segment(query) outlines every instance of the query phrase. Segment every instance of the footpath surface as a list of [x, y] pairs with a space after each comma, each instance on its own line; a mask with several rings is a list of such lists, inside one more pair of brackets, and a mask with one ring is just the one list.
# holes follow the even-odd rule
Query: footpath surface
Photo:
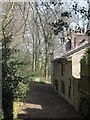
[[21, 107], [20, 105], [18, 112], [19, 110], [18, 115], [18, 120], [20, 119], [24, 120], [26, 118], [30, 119], [31, 118], [74, 118], [76, 120], [81, 117], [68, 102], [54, 91], [51, 86], [50, 84], [43, 84], [32, 82], [30, 85], [30, 90], [27, 95], [26, 102], [25, 104], [21, 103]]

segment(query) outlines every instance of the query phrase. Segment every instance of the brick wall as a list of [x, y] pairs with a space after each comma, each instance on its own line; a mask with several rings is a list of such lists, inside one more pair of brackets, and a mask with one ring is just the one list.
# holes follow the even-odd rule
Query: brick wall
[[72, 30], [71, 35], [71, 48], [73, 49], [75, 47], [74, 40], [74, 30]]
[[84, 33], [77, 33], [76, 36], [76, 45], [77, 47], [79, 43], [85, 39], [86, 42], [87, 40], [87, 38]]

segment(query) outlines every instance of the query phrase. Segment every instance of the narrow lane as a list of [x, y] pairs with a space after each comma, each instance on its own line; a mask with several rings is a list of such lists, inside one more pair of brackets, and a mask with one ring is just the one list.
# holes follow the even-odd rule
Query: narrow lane
[[76, 119], [81, 117], [79, 115], [70, 104], [59, 95], [56, 93], [55, 92], [50, 85], [51, 84], [43, 84], [35, 83], [31, 83], [30, 87], [30, 91], [28, 92], [26, 100], [26, 104], [22, 105], [19, 109], [19, 113], [18, 118], [23, 118], [21, 119], [28, 118], [76, 118]]

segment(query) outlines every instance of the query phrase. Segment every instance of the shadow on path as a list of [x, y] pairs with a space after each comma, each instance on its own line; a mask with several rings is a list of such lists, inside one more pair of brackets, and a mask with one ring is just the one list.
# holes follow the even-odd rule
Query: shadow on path
[[22, 119], [29, 118], [76, 118], [76, 119], [77, 120], [77, 118], [80, 118], [80, 116], [78, 114], [70, 104], [59, 95], [55, 93], [55, 92], [50, 85], [51, 84], [41, 84], [33, 82], [30, 86], [30, 90], [27, 95], [26, 102], [20, 109], [19, 111], [18, 118]]

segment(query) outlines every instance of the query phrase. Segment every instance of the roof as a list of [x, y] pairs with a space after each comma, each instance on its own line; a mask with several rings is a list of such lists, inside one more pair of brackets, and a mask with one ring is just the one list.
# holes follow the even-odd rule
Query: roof
[[53, 62], [57, 61], [58, 62], [67, 61], [71, 61], [70, 57], [75, 53], [85, 48], [90, 46], [90, 43], [86, 43], [82, 44], [78, 46], [73, 49], [72, 49], [69, 51], [61, 55], [63, 56], [56, 58], [53, 60], [52, 59]]

